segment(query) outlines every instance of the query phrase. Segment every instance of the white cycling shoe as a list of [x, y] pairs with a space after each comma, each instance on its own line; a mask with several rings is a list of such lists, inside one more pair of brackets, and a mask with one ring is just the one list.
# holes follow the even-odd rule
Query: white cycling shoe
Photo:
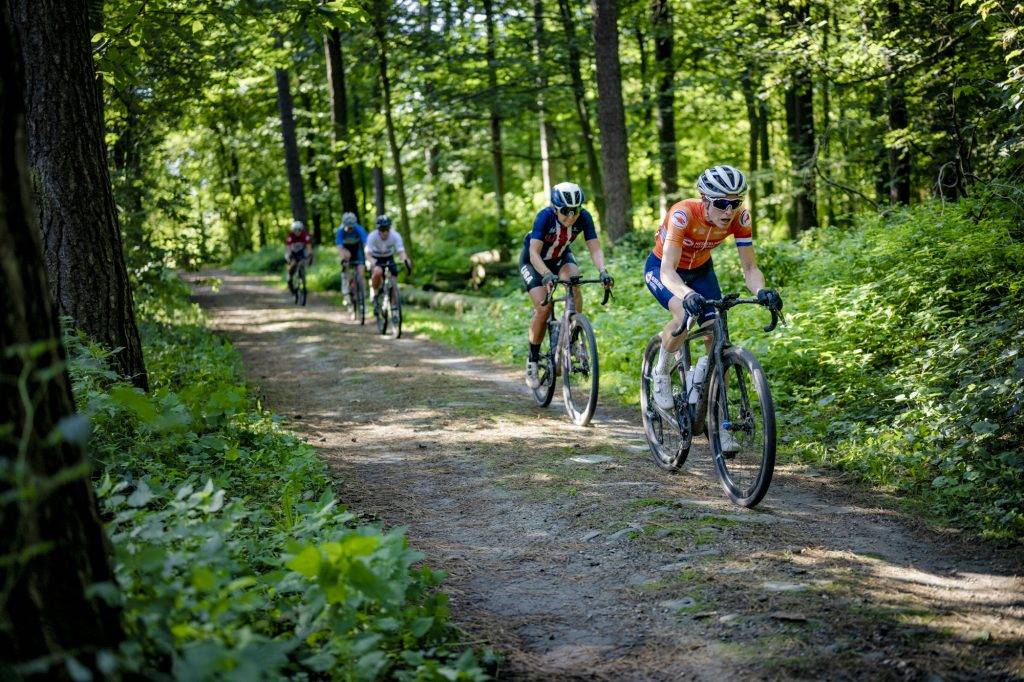
[[741, 450], [741, 446], [734, 438], [730, 431], [723, 429], [719, 429], [719, 438], [723, 454], [727, 456], [732, 455], [733, 456]]
[[671, 377], [668, 372], [660, 372], [656, 367], [652, 369], [651, 378], [654, 402], [660, 408], [664, 410], [672, 410], [675, 406], [675, 400], [672, 392]]
[[539, 376], [539, 363], [536, 361], [527, 361], [526, 368], [526, 384], [530, 389], [535, 390], [540, 387], [541, 384]]

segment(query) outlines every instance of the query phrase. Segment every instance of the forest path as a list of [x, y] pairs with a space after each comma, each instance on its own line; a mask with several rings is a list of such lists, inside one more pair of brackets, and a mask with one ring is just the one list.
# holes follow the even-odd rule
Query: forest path
[[[450, 573], [445, 583], [455, 621], [503, 653], [502, 679], [747, 679], [756, 678], [905, 679], [1024, 678], [1024, 564], [1020, 550], [1000, 550], [927, 528], [895, 510], [893, 503], [803, 466], [780, 465], [768, 496], [755, 512], [729, 505], [714, 477], [705, 441], [700, 438], [680, 475], [662, 473], [649, 460], [638, 416], [633, 410], [600, 407], [591, 428], [578, 428], [569, 423], [557, 399], [547, 410], [536, 407], [519, 373], [422, 338], [380, 338], [371, 322], [362, 328], [350, 321], [347, 310], [311, 295], [308, 308], [295, 307], [286, 293], [256, 278], [212, 271], [223, 282], [218, 291], [197, 279], [194, 296], [207, 311], [211, 328], [227, 335], [244, 357], [247, 374], [273, 408], [313, 444], [337, 476], [340, 498], [352, 509], [373, 514], [388, 526], [406, 525], [411, 544], [427, 554], [429, 564]], [[599, 455], [593, 463], [576, 458]]]

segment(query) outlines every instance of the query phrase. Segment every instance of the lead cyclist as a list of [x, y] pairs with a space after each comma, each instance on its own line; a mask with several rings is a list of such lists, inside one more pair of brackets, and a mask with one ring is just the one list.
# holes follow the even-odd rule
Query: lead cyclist
[[[661, 331], [661, 349], [651, 375], [655, 403], [664, 410], [671, 410], [674, 406], [669, 370], [670, 362], [685, 341], [684, 336], [673, 337], [671, 333], [691, 317], [706, 326], [714, 319], [714, 311], [706, 308], [706, 299], [720, 299], [722, 295], [710, 252], [731, 235], [735, 240], [746, 286], [761, 303], [778, 310], [782, 309], [782, 298], [776, 290], [766, 287], [764, 276], [757, 265], [752, 236], [752, 222], [749, 210], [742, 207], [748, 186], [744, 173], [732, 166], [720, 165], [702, 171], [696, 185], [700, 198], [682, 200], [671, 207], [657, 230], [654, 247], [645, 264], [645, 281], [650, 292], [673, 317]], [[735, 454], [740, 448], [727, 430], [720, 433], [723, 452]], [[711, 341], [709, 337], [704, 340], [709, 353]]]

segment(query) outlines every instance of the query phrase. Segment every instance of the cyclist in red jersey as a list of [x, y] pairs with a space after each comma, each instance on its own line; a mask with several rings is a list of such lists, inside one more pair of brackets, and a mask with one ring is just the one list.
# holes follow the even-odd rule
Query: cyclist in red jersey
[[[701, 198], [681, 200], [671, 207], [658, 229], [654, 247], [645, 264], [645, 280], [651, 293], [673, 316], [661, 332], [662, 344], [658, 360], [652, 371], [654, 401], [664, 409], [672, 409], [674, 403], [668, 371], [670, 360], [683, 344], [684, 336], [672, 337], [671, 333], [686, 319], [693, 318], [704, 324], [708, 324], [715, 314], [705, 308], [705, 299], [718, 299], [722, 296], [710, 252], [731, 235], [736, 243], [746, 285], [759, 300], [771, 307], [781, 309], [782, 301], [778, 291], [765, 287], [765, 279], [757, 265], [752, 238], [752, 221], [749, 211], [741, 206], [748, 187], [744, 174], [734, 167], [723, 165], [704, 170], [696, 183]], [[723, 438], [723, 450], [729, 452], [737, 449], [727, 432]]]
[[308, 264], [312, 266], [313, 253], [312, 240], [302, 221], [296, 220], [292, 224], [291, 229], [285, 240], [285, 249], [286, 271], [290, 290], [292, 285], [292, 276], [300, 260], [308, 259]]

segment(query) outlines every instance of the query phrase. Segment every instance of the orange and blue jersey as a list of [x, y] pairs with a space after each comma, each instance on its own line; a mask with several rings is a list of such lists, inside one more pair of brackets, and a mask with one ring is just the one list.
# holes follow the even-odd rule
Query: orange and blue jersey
[[719, 228], [707, 220], [702, 199], [687, 199], [678, 202], [671, 207], [660, 225], [656, 235], [653, 253], [660, 261], [666, 243], [680, 246], [681, 252], [677, 269], [690, 270], [698, 268], [710, 259], [711, 251], [730, 235], [734, 236], [736, 247], [753, 246], [752, 223], [749, 211], [745, 208], [737, 211], [732, 220], [725, 228]]

